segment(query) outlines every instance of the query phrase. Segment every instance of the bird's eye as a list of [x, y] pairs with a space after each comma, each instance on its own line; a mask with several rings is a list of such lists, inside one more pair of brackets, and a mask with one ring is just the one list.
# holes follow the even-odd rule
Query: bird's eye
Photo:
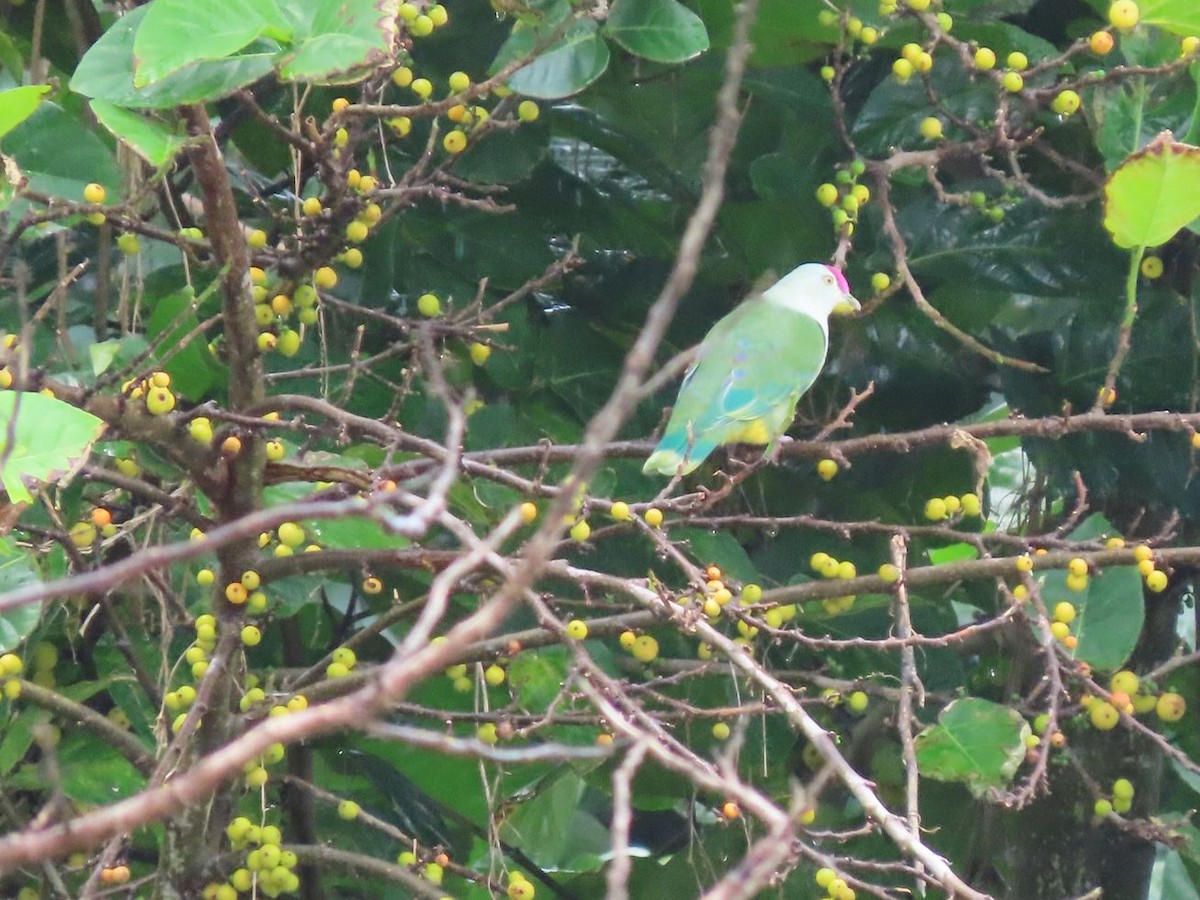
[[832, 276], [824, 276], [824, 282], [829, 285], [834, 284], [834, 280]]

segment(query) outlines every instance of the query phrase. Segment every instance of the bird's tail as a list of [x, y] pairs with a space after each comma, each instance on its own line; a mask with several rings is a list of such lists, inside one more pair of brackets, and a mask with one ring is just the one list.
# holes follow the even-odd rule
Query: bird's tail
[[688, 474], [697, 468], [717, 446], [714, 442], [702, 440], [693, 440], [687, 429], [666, 433], [643, 466], [643, 473], [648, 474], [657, 473], [668, 477]]

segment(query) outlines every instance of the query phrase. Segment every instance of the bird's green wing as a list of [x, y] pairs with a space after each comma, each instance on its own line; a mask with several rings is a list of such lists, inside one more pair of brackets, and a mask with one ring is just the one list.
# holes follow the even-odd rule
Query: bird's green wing
[[777, 440], [790, 425], [798, 398], [812, 385], [825, 361], [827, 337], [820, 323], [806, 315], [757, 299], [742, 304], [715, 325], [700, 346], [697, 362], [686, 375], [664, 437], [647, 463], [647, 470], [674, 474], [675, 470], [690, 471], [718, 445], [737, 442], [768, 444]]

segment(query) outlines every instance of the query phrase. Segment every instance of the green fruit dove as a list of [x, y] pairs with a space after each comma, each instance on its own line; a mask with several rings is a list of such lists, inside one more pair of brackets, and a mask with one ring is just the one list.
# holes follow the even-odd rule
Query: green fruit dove
[[793, 421], [796, 405], [815, 380], [825, 362], [828, 345], [828, 316], [843, 305], [857, 311], [860, 307], [838, 267], [816, 263], [800, 265], [760, 295], [746, 300], [715, 324], [699, 346], [697, 358], [684, 377], [674, 409], [662, 438], [642, 470], [669, 476], [688, 474], [698, 467], [717, 446], [738, 443], [765, 445], [770, 453]]

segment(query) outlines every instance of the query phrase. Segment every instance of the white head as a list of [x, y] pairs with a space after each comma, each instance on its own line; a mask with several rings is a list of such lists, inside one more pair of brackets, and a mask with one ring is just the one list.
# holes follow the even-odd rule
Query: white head
[[849, 285], [841, 271], [833, 266], [817, 263], [806, 263], [794, 269], [763, 293], [763, 299], [784, 306], [794, 311], [806, 314], [824, 324], [837, 307], [846, 304], [853, 310], [861, 309], [860, 304], [850, 293]]

